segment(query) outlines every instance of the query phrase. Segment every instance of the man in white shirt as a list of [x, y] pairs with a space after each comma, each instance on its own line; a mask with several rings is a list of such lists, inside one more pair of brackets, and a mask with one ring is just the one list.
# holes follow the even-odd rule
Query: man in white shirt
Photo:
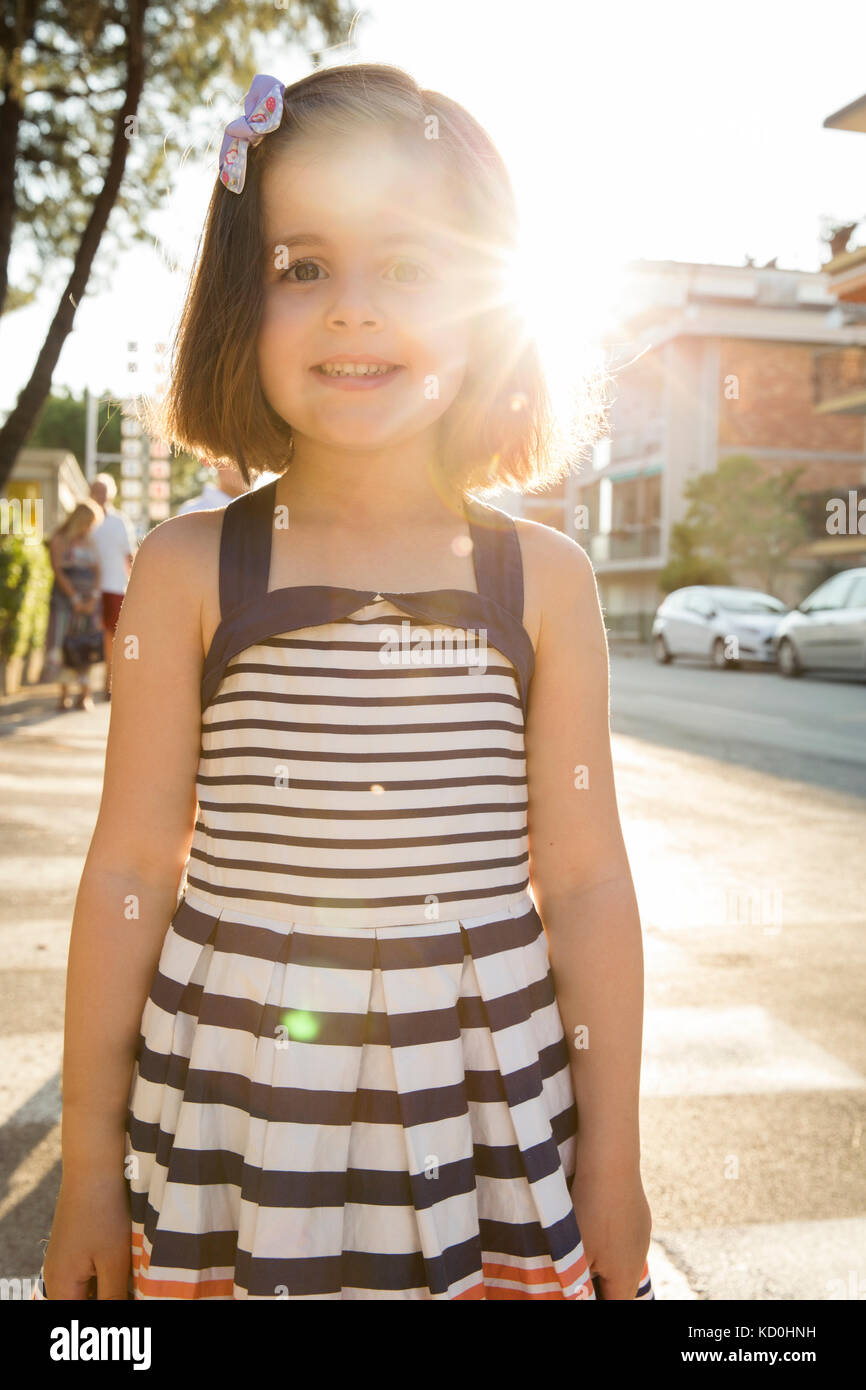
[[180, 506], [176, 512], [178, 516], [193, 511], [223, 507], [247, 490], [239, 471], [232, 466], [214, 468], [217, 482], [206, 481], [200, 495], [191, 498]]
[[103, 473], [97, 476], [91, 485], [90, 496], [105, 512], [104, 520], [90, 534], [100, 559], [102, 582], [103, 641], [105, 664], [105, 697], [109, 701], [111, 689], [111, 667], [115, 632], [137, 545], [137, 539], [129, 518], [112, 504], [118, 488], [111, 474]]

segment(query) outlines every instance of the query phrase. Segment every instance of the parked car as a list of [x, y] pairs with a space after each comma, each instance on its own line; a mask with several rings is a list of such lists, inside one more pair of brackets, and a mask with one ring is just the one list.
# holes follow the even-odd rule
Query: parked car
[[794, 677], [809, 669], [866, 672], [866, 568], [853, 568], [832, 576], [804, 599], [798, 607], [790, 611], [779, 626], [775, 638], [779, 668], [785, 676]]
[[[673, 591], [663, 600], [656, 613], [652, 630], [652, 647], [657, 661], [664, 664], [679, 656], [708, 659], [719, 669], [738, 666], [741, 661], [772, 663], [776, 660], [774, 637], [778, 625], [788, 612], [786, 605], [773, 596], [754, 590], [725, 586], [692, 586]], [[728, 650], [730, 638], [736, 638], [736, 656]]]

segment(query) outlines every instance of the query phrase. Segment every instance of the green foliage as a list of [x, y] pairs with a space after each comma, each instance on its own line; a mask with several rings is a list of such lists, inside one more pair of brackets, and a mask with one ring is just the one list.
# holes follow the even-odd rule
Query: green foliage
[[0, 534], [0, 661], [7, 662], [17, 656], [25, 657], [32, 649], [41, 647], [45, 642], [53, 577], [53, 570], [46, 545], [11, 534]]
[[754, 576], [771, 593], [788, 557], [808, 538], [796, 488], [803, 469], [790, 469], [778, 474], [767, 474], [750, 456], [741, 453], [722, 460], [715, 471], [701, 474], [685, 483], [684, 495], [688, 504], [685, 518], [671, 529], [670, 560], [658, 579], [664, 592], [692, 584], [723, 584]]
[[731, 583], [730, 569], [725, 562], [696, 550], [697, 539], [692, 528], [682, 521], [672, 526], [669, 549], [669, 559], [658, 578], [659, 587], [665, 595], [677, 589], [693, 585], [727, 585]]
[[[25, 448], [62, 449], [73, 453], [83, 471], [85, 463], [86, 407], [84, 396], [78, 398], [67, 388], [62, 394], [52, 393], [44, 404], [34, 428], [26, 441]], [[97, 451], [104, 453], [120, 453], [122, 412], [119, 401], [112, 399], [100, 402], [97, 418]], [[179, 453], [171, 458], [171, 496], [174, 505], [198, 491], [199, 460], [185, 453]], [[111, 474], [120, 489], [120, 463], [101, 463], [98, 471]], [[114, 505], [122, 508], [123, 500], [119, 495]], [[106, 391], [101, 393], [107, 397], [111, 394]]]
[[[116, 114], [121, 105], [127, 77], [129, 8], [104, 0], [53, 0], [49, 3], [11, 5], [2, 56], [16, 55], [14, 69], [22, 112], [20, 123], [8, 133], [16, 140], [15, 159], [0, 195], [14, 202], [14, 232], [28, 248], [0, 312], [9, 313], [32, 302], [45, 283], [56, 283], [58, 269], [73, 262], [109, 165]], [[164, 206], [170, 184], [188, 150], [214, 158], [213, 141], [219, 149], [219, 123], [239, 114], [238, 101], [254, 75], [264, 40], [287, 57], [302, 49], [316, 62], [321, 52], [346, 42], [356, 8], [342, 0], [248, 0], [240, 7], [231, 0], [187, 0], [181, 5], [149, 0], [144, 27], [145, 86], [138, 109], [128, 126], [129, 156], [122, 185], [96, 266], [91, 274], [88, 293], [109, 292], [119, 249], [153, 240], [148, 214]]]
[[[85, 462], [86, 434], [86, 409], [84, 397], [78, 398], [68, 388], [62, 393], [52, 393], [43, 405], [34, 427], [26, 441], [25, 448], [61, 449], [72, 452], [83, 470]], [[97, 416], [97, 450], [106, 453], [120, 453], [121, 435], [120, 425], [122, 417], [120, 402], [107, 400], [99, 404]], [[101, 466], [100, 471], [111, 472], [116, 478], [119, 473], [117, 465]], [[103, 394], [109, 396], [107, 389]]]

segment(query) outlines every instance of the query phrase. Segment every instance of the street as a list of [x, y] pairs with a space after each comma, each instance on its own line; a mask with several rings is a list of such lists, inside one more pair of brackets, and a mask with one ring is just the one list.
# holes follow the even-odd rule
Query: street
[[[822, 1300], [866, 1297], [866, 1139], [863, 1128], [866, 1082], [864, 850], [866, 843], [866, 684], [827, 678], [787, 681], [771, 671], [715, 671], [686, 664], [657, 667], [644, 650], [614, 650], [611, 658], [613, 747], [621, 815], [641, 909], [647, 977], [641, 1117], [644, 1184], [654, 1217], [649, 1265], [658, 1299]], [[4, 809], [0, 926], [2, 999], [0, 1275], [9, 1279], [36, 1275], [59, 1182], [59, 1085], [66, 948], [75, 894], [98, 807], [109, 707], [98, 698], [95, 711], [0, 718], [0, 780]]]
[[785, 679], [773, 668], [754, 665], [719, 672], [700, 662], [681, 658], [665, 666], [656, 664], [645, 650], [634, 648], [612, 654], [611, 699], [613, 730], [677, 749], [711, 754], [714, 758], [866, 797], [866, 680], [831, 674]]
[[866, 834], [866, 685], [828, 678], [788, 681], [769, 670], [717, 671], [684, 663], [661, 667], [644, 654], [612, 656], [612, 723], [619, 802], [644, 928], [646, 987], [641, 1126], [644, 1181], [654, 1218], [654, 1241], [685, 1278], [692, 1296], [717, 1299], [862, 1298], [866, 1292], [866, 1140], [863, 1135], [866, 1038], [863, 1013], [866, 912], [863, 881]]

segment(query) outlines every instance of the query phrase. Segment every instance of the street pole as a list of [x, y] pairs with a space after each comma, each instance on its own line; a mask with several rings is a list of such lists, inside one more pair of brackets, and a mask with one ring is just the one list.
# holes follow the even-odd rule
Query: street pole
[[86, 430], [85, 447], [85, 475], [88, 485], [92, 483], [96, 475], [96, 440], [98, 416], [98, 401], [89, 390], [85, 387], [85, 426]]

